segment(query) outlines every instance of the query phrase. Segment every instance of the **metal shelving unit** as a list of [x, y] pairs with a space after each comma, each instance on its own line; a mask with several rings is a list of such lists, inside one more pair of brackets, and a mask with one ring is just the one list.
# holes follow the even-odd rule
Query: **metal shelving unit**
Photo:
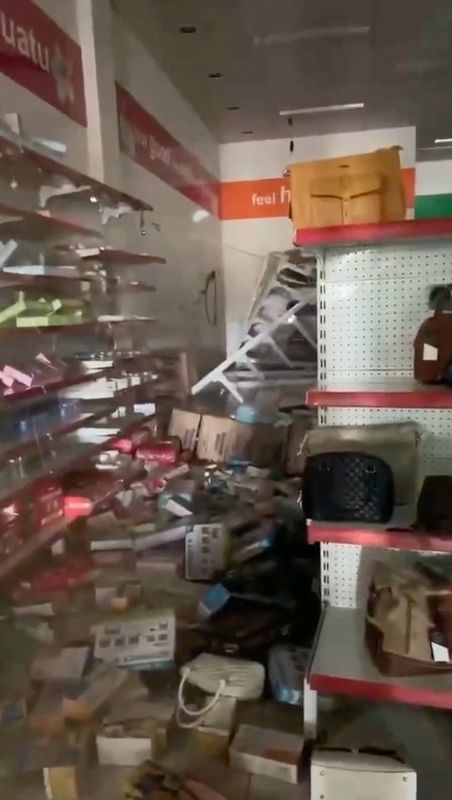
[[[318, 386], [307, 393], [307, 404], [318, 408], [319, 425], [353, 425], [413, 421], [421, 426], [419, 487], [425, 474], [452, 474], [452, 391], [447, 387], [417, 385], [413, 380], [413, 341], [418, 328], [427, 315], [430, 287], [452, 282], [452, 218], [371, 225], [360, 225], [297, 231], [295, 243], [318, 257], [318, 331], [319, 351]], [[452, 709], [452, 675], [434, 675], [411, 678], [389, 678], [381, 674], [372, 662], [364, 640], [364, 618], [370, 566], [375, 558], [397, 559], [406, 564], [420, 552], [433, 558], [452, 553], [452, 535], [412, 530], [416, 509], [406, 509], [405, 518], [395, 518], [386, 526], [338, 524], [308, 521], [308, 541], [320, 543], [322, 599], [325, 607], [307, 675], [305, 697], [305, 729], [315, 736], [317, 716], [317, 693], [347, 695], [370, 700], [424, 705], [446, 709]]]
[[324, 612], [320, 624], [320, 629], [314, 654], [310, 665], [309, 676], [310, 688], [320, 693], [346, 695], [374, 701], [385, 701], [418, 705], [447, 709], [452, 710], [452, 674], [415, 676], [411, 677], [389, 677], [381, 674], [372, 662], [364, 641], [364, 622], [361, 610], [332, 607], [327, 607]]
[[[97, 283], [105, 293], [155, 290], [149, 283], [107, 274], [106, 268], [167, 263], [165, 259], [145, 253], [136, 253], [110, 246], [103, 240], [109, 218], [118, 219], [125, 214], [139, 213], [140, 228], [144, 227], [144, 214], [153, 210], [152, 205], [113, 187], [109, 187], [66, 165], [53, 150], [38, 140], [28, 139], [0, 125], [0, 171], [7, 181], [13, 176], [15, 186], [14, 201], [0, 201], [0, 266], [18, 266], [26, 273], [26, 264], [42, 264], [44, 250], [51, 255], [50, 264], [66, 264], [66, 275], [23, 275], [0, 271], [0, 283], [4, 292], [24, 284], [32, 291], [68, 290], [78, 297], [84, 281], [86, 288], [94, 287], [89, 309], [80, 323], [38, 327], [3, 327], [0, 334], [3, 362], [31, 370], [39, 347], [55, 356], [60, 343], [69, 342], [68, 357], [59, 358], [55, 378], [35, 375], [44, 382], [27, 388], [16, 382], [0, 394], [0, 410], [12, 419], [22, 407], [29, 421], [31, 433], [22, 437], [9, 435], [4, 439], [0, 497], [3, 513], [8, 505], [12, 514], [20, 514], [22, 506], [31, 506], [44, 484], [56, 485], [66, 473], [90, 465], [93, 457], [110, 446], [120, 437], [127, 436], [152, 418], [149, 409], [142, 413], [130, 413], [143, 388], [155, 395], [158, 370], [148, 365], [157, 358], [134, 340], [139, 327], [154, 321], [146, 317], [126, 316], [93, 308]], [[39, 526], [39, 517], [33, 518], [24, 534], [17, 538], [17, 546], [1, 558], [0, 579], [5, 579], [70, 531], [73, 516]], [[34, 403], [50, 399], [59, 400], [80, 387], [80, 399], [73, 414], [65, 418], [62, 412], [49, 417], [48, 424], [33, 422]], [[118, 471], [106, 495], [96, 505], [103, 504], [143, 474], [143, 465], [132, 462], [126, 471]], [[82, 391], [83, 384], [112, 381], [112, 395], [105, 395]], [[95, 212], [94, 226], [88, 213], [88, 225], [77, 220], [77, 211], [83, 203]], [[79, 362], [93, 361], [93, 367], [82, 371]], [[87, 337], [93, 337], [93, 351], [87, 350]], [[63, 201], [63, 211], [55, 210], [54, 201]], [[103, 434], [96, 430], [101, 422], [109, 429]], [[95, 344], [97, 335], [110, 341]], [[21, 261], [20, 247], [28, 251]], [[104, 358], [111, 349], [112, 359]]]

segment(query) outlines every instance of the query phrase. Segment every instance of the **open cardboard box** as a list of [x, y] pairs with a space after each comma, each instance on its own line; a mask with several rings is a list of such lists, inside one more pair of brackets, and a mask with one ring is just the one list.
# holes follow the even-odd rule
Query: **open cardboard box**
[[168, 434], [179, 437], [186, 448], [195, 453], [200, 460], [223, 462], [233, 459], [240, 459], [247, 461], [258, 467], [270, 467], [281, 462], [287, 435], [286, 426], [276, 426], [269, 424], [250, 424], [239, 422], [227, 416], [206, 414], [174, 408], [171, 417]]

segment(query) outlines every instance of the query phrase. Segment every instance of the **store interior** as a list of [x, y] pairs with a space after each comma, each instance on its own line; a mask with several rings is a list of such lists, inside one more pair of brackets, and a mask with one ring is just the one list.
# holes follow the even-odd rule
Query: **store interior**
[[0, 427], [0, 795], [19, 800], [449, 800], [452, 771], [452, 114], [449, 104], [452, 7], [446, 0], [345, 0], [0, 0]]

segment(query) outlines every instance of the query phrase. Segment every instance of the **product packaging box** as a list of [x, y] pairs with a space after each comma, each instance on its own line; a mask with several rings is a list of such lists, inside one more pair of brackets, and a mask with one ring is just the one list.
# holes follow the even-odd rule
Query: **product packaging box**
[[229, 550], [229, 535], [223, 523], [211, 523], [203, 525], [196, 525], [187, 533], [185, 541], [185, 577], [189, 580], [210, 580], [219, 572], [225, 569]]
[[99, 764], [106, 766], [118, 766], [131, 767], [138, 766], [153, 756], [153, 744], [149, 732], [146, 728], [146, 723], [142, 721], [135, 721], [130, 723], [105, 724], [96, 737], [96, 742]]
[[[217, 757], [225, 755], [227, 752], [236, 712], [237, 700], [231, 697], [222, 697], [215, 705], [200, 721], [193, 734], [196, 749], [199, 753], [203, 753], [207, 756]], [[206, 698], [206, 703], [213, 699], [211, 696]]]
[[170, 420], [168, 431], [168, 435], [176, 437], [180, 439], [182, 445], [182, 449], [194, 452], [196, 444], [196, 439], [201, 419], [200, 413], [179, 409], [173, 409]]
[[47, 800], [80, 800], [81, 794], [77, 773], [75, 765], [69, 765], [65, 766], [57, 766], [44, 768], [43, 773], [45, 791]]
[[286, 426], [275, 426], [268, 424], [250, 424], [238, 422], [227, 417], [203, 415], [200, 426], [197, 449], [197, 456], [202, 460], [224, 462], [234, 459], [240, 459], [249, 462], [258, 467], [273, 467], [281, 460], [286, 438]]
[[273, 696], [276, 701], [293, 705], [302, 705], [304, 680], [309, 659], [310, 653], [309, 649], [288, 645], [278, 645], [271, 648], [268, 655], [268, 676]]
[[241, 725], [229, 749], [231, 767], [242, 769], [251, 773], [259, 774], [291, 783], [297, 783], [299, 767], [304, 741], [302, 736], [266, 728], [257, 727], [249, 725]]
[[127, 678], [127, 671], [118, 669], [108, 664], [99, 664], [87, 678], [86, 686], [77, 693], [70, 695], [65, 694], [62, 704], [62, 711], [65, 718], [76, 721], [89, 721], [97, 711], [103, 708], [111, 699]]
[[80, 647], [69, 647], [53, 652], [45, 652], [35, 657], [31, 663], [30, 674], [31, 681], [41, 682], [48, 681], [81, 681], [90, 653], [90, 648], [85, 646]]
[[94, 627], [95, 643], [94, 658], [122, 667], [127, 667], [135, 669], [161, 669], [173, 664], [175, 647], [175, 615], [173, 609], [140, 610], [116, 616]]
[[368, 153], [294, 164], [290, 166], [291, 198], [291, 212], [295, 229], [404, 220], [406, 215], [406, 200], [400, 164], [399, 147], [395, 146]]
[[152, 743], [152, 751], [154, 755], [166, 747], [169, 733], [175, 715], [177, 684], [173, 690], [167, 687], [168, 678], [161, 679], [157, 672], [152, 676], [152, 680], [148, 680], [149, 688], [143, 685], [136, 672], [130, 672], [126, 681], [115, 696], [108, 715], [104, 720], [104, 726], [116, 726], [126, 725], [124, 729], [129, 737], [131, 732], [138, 732], [140, 739], [145, 734]]
[[73, 698], [77, 696], [81, 690], [80, 686], [72, 681], [68, 682], [51, 682], [45, 683], [31, 712], [28, 718], [28, 723], [31, 729], [47, 736], [57, 736], [62, 734], [64, 730], [64, 705], [66, 701], [70, 702], [74, 702]]

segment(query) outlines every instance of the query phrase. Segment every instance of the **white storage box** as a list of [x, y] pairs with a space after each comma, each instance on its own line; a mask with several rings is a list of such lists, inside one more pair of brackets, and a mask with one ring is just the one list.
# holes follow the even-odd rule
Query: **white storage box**
[[417, 777], [415, 771], [395, 758], [379, 755], [323, 749], [313, 751], [311, 762], [311, 800], [416, 800], [416, 791]]
[[138, 766], [148, 759], [152, 757], [153, 753], [152, 742], [149, 733], [131, 730], [127, 730], [126, 726], [118, 725], [110, 725], [104, 727], [96, 737], [97, 752], [100, 765], [109, 766], [118, 766], [131, 767]]

